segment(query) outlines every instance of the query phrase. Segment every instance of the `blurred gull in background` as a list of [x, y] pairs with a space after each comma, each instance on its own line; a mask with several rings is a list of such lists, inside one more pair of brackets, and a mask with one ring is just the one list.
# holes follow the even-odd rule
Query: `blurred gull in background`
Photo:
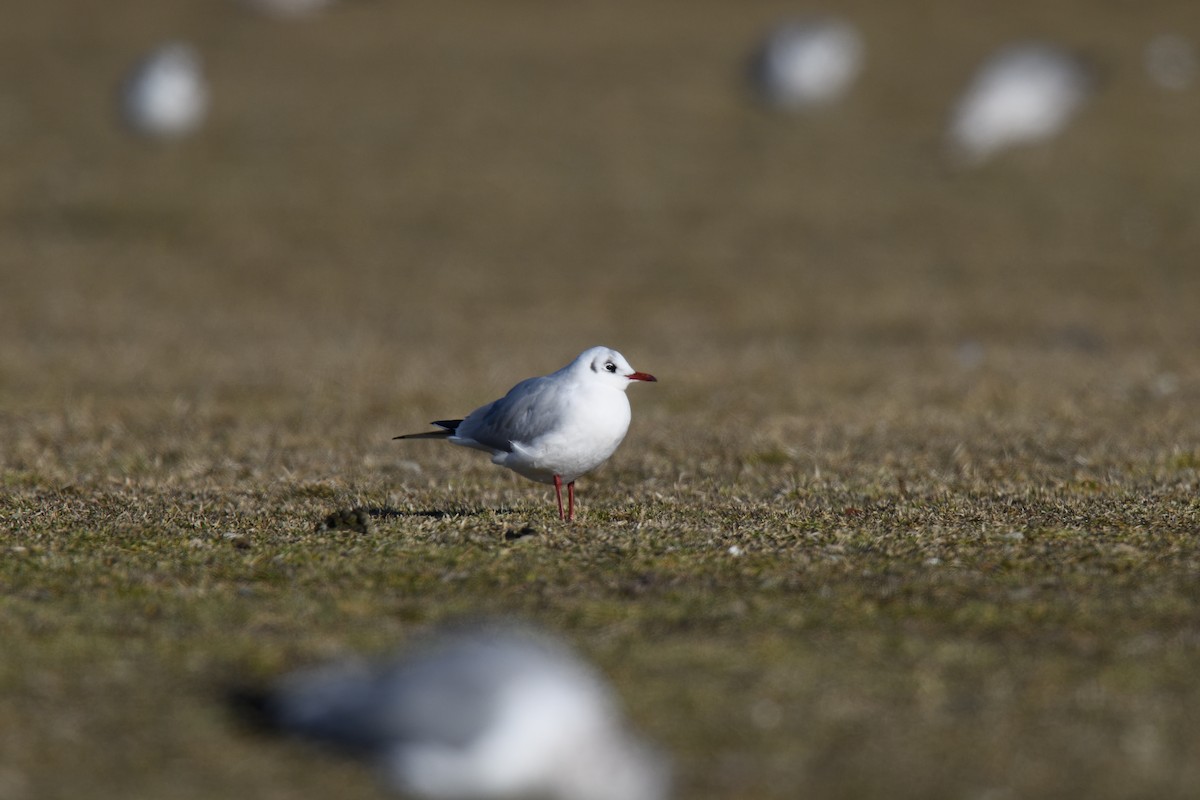
[[1027, 43], [1008, 47], [993, 56], [980, 68], [954, 111], [950, 126], [949, 135], [955, 155], [971, 164], [979, 164], [1008, 148], [1051, 138], [1060, 132], [1081, 107], [1091, 92], [1092, 80], [1088, 70], [1078, 58], [1059, 48], [1042, 43]]
[[208, 106], [208, 90], [199, 54], [191, 45], [180, 42], [172, 42], [159, 47], [141, 60], [133, 69], [123, 84], [120, 98], [123, 121], [133, 130], [143, 135], [160, 138], [177, 137], [193, 132], [203, 122]]
[[312, 14], [332, 4], [333, 0], [238, 0], [242, 5], [262, 14], [280, 17], [300, 17]]
[[1155, 37], [1147, 44], [1144, 55], [1145, 70], [1151, 81], [1159, 88], [1172, 91], [1182, 91], [1190, 88], [1195, 82], [1200, 64], [1194, 44], [1181, 34], [1165, 33]]
[[282, 731], [330, 744], [375, 761], [390, 787], [406, 795], [425, 798], [480, 798], [542, 797], [563, 800], [660, 800], [668, 795], [670, 777], [666, 759], [627, 730], [615, 697], [599, 673], [559, 642], [523, 628], [496, 625], [444, 632], [413, 652], [384, 663], [342, 663], [287, 675], [267, 695], [243, 697], [261, 720]]
[[770, 32], [753, 58], [751, 76], [755, 86], [769, 105], [786, 110], [802, 110], [828, 104], [839, 98], [850, 86], [862, 69], [864, 48], [860, 35], [850, 23], [834, 18], [814, 18], [794, 21], [780, 25]]

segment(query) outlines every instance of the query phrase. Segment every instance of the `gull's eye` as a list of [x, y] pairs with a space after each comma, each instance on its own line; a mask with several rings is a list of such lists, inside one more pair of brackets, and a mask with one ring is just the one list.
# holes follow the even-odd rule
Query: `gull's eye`
[[617, 366], [612, 362], [610, 361], [605, 363], [604, 368], [607, 372], [611, 373], [615, 373], [617, 370]]

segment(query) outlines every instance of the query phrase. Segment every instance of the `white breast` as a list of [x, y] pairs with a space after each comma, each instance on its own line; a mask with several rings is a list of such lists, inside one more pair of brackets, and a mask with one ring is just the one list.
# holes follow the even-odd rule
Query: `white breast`
[[563, 408], [557, 423], [543, 434], [528, 442], [514, 444], [514, 452], [495, 455], [493, 461], [535, 481], [551, 483], [557, 474], [565, 484], [573, 481], [604, 463], [615, 451], [627, 433], [631, 418], [630, 404], [624, 392], [603, 385], [578, 393], [575, 401]]

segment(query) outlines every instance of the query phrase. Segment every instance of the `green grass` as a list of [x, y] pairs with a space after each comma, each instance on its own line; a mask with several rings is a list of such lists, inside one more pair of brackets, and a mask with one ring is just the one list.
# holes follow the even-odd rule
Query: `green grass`
[[[379, 797], [380, 790], [361, 766], [247, 730], [224, 703], [227, 689], [326, 658], [391, 650], [442, 621], [480, 614], [518, 615], [562, 634], [610, 675], [636, 723], [675, 756], [680, 798], [1194, 798], [1200, 783], [1200, 421], [1197, 108], [1192, 97], [1153, 93], [1138, 70], [1152, 20], [1198, 21], [1192, 4], [1162, 2], [1144, 16], [1078, 3], [1018, 3], [1005, 18], [981, 20], [952, 3], [857, 4], [872, 64], [852, 98], [818, 119], [776, 118], [746, 102], [732, 76], [747, 46], [781, 6], [708, 2], [419, 6], [351, 2], [313, 21], [281, 25], [214, 4], [113, 3], [105, 16], [64, 0], [15, 10], [6, 26], [0, 228], [0, 798]], [[579, 522], [560, 525], [549, 490], [493, 468], [478, 452], [390, 438], [471, 408], [599, 343], [616, 347], [660, 383], [632, 388], [633, 429], [609, 466], [579, 481]], [[1059, 142], [1010, 155], [974, 174], [946, 170], [935, 148], [943, 115], [970, 65], [994, 44], [1035, 32], [1097, 51], [1114, 70], [1106, 90]], [[126, 140], [111, 126], [106, 88], [143, 47], [165, 35], [191, 35], [208, 55], [217, 93], [212, 124], [197, 139], [158, 149]]]

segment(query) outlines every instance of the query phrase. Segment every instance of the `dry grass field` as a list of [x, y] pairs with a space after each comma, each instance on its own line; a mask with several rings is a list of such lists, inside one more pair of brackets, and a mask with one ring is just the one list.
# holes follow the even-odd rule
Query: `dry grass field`
[[[816, 117], [776, 116], [755, 105], [738, 79], [750, 43], [794, 4], [703, 0], [414, 3], [348, 0], [315, 18], [280, 22], [213, 0], [49, 0], [10, 7], [0, 34], [0, 796], [8, 800], [382, 797], [367, 770], [299, 744], [264, 739], [241, 726], [223, 700], [226, 688], [346, 653], [388, 651], [441, 621], [483, 613], [518, 615], [562, 634], [611, 676], [638, 726], [675, 755], [679, 798], [959, 800], [1194, 798], [1200, 791], [1200, 92], [1161, 92], [1142, 73], [1142, 48], [1153, 34], [1174, 28], [1200, 37], [1200, 7], [1190, 0], [1141, 4], [1020, 0], [986, 9], [949, 0], [837, 3], [864, 30], [870, 63], [847, 101]], [[468, 410], [602, 342], [661, 381], [632, 388], [633, 428], [612, 462], [581, 481], [577, 524], [559, 524], [549, 489], [496, 469], [478, 452], [391, 437]], [[944, 163], [939, 130], [971, 67], [995, 45], [1037, 35], [1085, 49], [1105, 67], [1104, 89], [1062, 138], [963, 173]], [[164, 146], [128, 137], [115, 122], [111, 96], [122, 72], [144, 49], [172, 35], [192, 39], [206, 56], [215, 98], [209, 125], [196, 137]], [[367, 529], [320, 529], [326, 516], [358, 507], [370, 512]]]

